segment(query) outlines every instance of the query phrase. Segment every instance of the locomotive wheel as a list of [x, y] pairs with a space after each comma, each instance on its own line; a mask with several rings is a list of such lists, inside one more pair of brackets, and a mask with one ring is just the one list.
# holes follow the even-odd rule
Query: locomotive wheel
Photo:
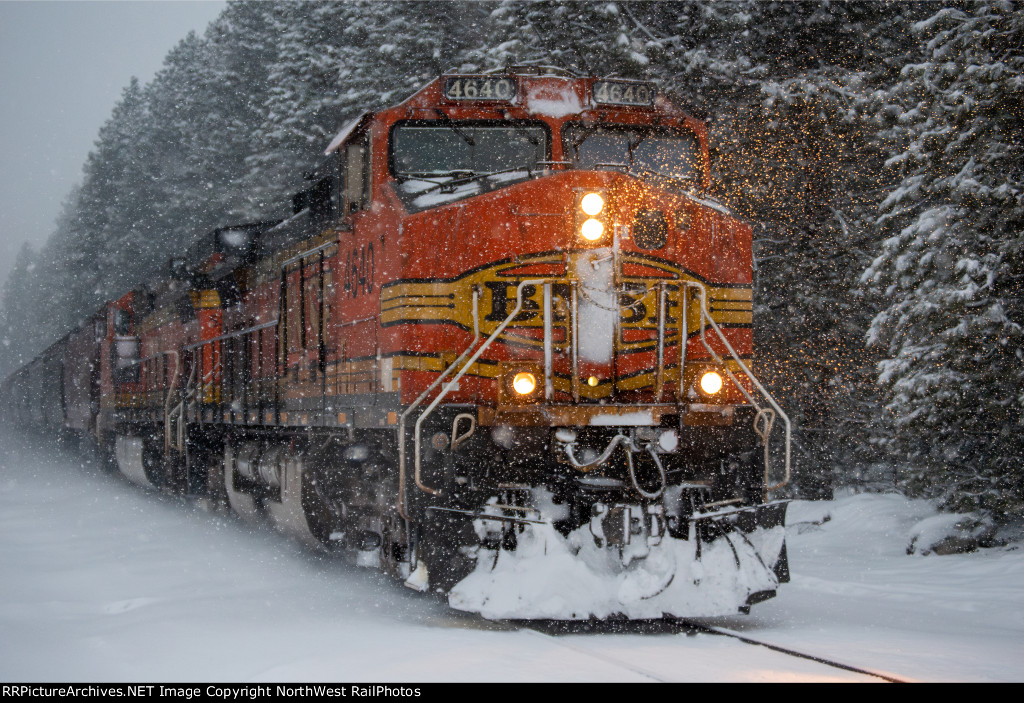
[[188, 481], [187, 468], [184, 455], [172, 450], [168, 456], [158, 458], [162, 464], [164, 473], [164, 485], [161, 487], [166, 491], [178, 495], [186, 495], [188, 491]]
[[235, 454], [235, 448], [227, 442], [224, 447], [223, 461], [221, 467], [222, 482], [220, 483], [228, 497], [228, 503], [232, 511], [242, 519], [248, 522], [257, 524], [262, 522], [264, 518], [262, 505], [253, 496], [233, 490], [233, 470]]
[[143, 466], [146, 477], [155, 488], [160, 489], [164, 489], [168, 482], [168, 471], [161, 452], [157, 449], [152, 441], [144, 438], [143, 451]]
[[388, 514], [383, 521], [383, 530], [381, 550], [381, 567], [383, 572], [389, 576], [405, 579], [409, 574], [403, 572], [403, 565], [408, 565], [408, 546], [403, 521], [397, 514]]
[[304, 472], [302, 478], [302, 508], [310, 532], [317, 541], [326, 546], [330, 546], [332, 542], [330, 538], [331, 534], [338, 531], [342, 527], [338, 509], [333, 500], [328, 496], [329, 487], [326, 480], [321, 476], [319, 471], [314, 469]]
[[211, 451], [207, 457], [206, 468], [206, 495], [212, 508], [216, 510], [229, 510], [228, 496], [225, 481], [224, 452], [222, 448], [220, 451]]

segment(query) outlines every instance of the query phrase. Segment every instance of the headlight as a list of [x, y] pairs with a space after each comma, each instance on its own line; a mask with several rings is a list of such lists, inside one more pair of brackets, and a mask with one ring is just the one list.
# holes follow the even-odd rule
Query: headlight
[[581, 233], [584, 238], [590, 241], [595, 241], [601, 238], [604, 230], [604, 226], [598, 219], [588, 219], [581, 225]]
[[604, 200], [599, 193], [588, 193], [580, 200], [580, 206], [584, 213], [592, 217], [598, 215], [604, 207]]
[[708, 395], [713, 395], [719, 392], [723, 386], [723, 380], [720, 374], [714, 371], [707, 371], [702, 376], [700, 380], [700, 387], [703, 392]]
[[536, 378], [532, 373], [526, 372], [518, 372], [513, 379], [512, 386], [515, 392], [524, 396], [531, 394], [536, 389]]
[[610, 217], [612, 211], [610, 193], [606, 191], [592, 191], [590, 192], [577, 192], [575, 198], [575, 206], [573, 210], [573, 227], [576, 236], [590, 243], [597, 243], [611, 231], [613, 224]]

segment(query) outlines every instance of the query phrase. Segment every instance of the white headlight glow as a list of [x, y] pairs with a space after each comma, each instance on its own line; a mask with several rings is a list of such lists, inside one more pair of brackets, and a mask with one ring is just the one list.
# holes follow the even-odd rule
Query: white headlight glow
[[604, 204], [604, 200], [599, 193], [588, 193], [580, 200], [580, 206], [584, 213], [592, 217], [597, 215], [602, 211]]
[[512, 386], [516, 393], [523, 395], [528, 395], [533, 392], [536, 387], [536, 380], [533, 374], [528, 372], [518, 372], [513, 379]]
[[604, 226], [599, 220], [593, 219], [588, 219], [581, 225], [581, 233], [584, 238], [590, 241], [597, 241], [603, 234]]
[[719, 392], [723, 385], [723, 379], [716, 371], [708, 371], [703, 374], [700, 380], [700, 386], [704, 393], [709, 395], [713, 395]]

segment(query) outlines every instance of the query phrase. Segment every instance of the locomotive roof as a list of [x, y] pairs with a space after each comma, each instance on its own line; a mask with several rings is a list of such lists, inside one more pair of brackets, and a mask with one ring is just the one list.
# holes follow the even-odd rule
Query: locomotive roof
[[[585, 77], [548, 67], [513, 67], [504, 71], [478, 74], [444, 74], [430, 81], [401, 103], [376, 113], [364, 112], [345, 124], [324, 151], [325, 156], [335, 152], [354, 134], [374, 117], [395, 111], [449, 108], [475, 108], [486, 111], [510, 108], [530, 116], [564, 119], [596, 110], [626, 110], [667, 115], [696, 124], [700, 122], [680, 109], [657, 90], [657, 85], [648, 81], [618, 78]], [[461, 88], [460, 81], [474, 81], [474, 92], [481, 86], [493, 87], [504, 81], [500, 88], [510, 91], [504, 95], [456, 97], [454, 88]], [[644, 99], [622, 99], [621, 93], [627, 91], [643, 92]], [[614, 91], [620, 91], [620, 97], [614, 97]]]
[[[525, 71], [520, 68], [514, 68], [505, 73], [496, 72], [480, 74], [445, 74], [434, 79], [397, 107], [441, 107], [464, 106], [501, 108], [505, 106], [523, 109], [529, 114], [557, 118], [580, 114], [595, 109], [634, 109], [642, 111], [674, 112], [683, 117], [683, 113], [657, 91], [657, 85], [648, 81], [619, 78], [585, 77], [542, 69]], [[511, 83], [511, 94], [506, 96], [495, 94], [490, 97], [482, 97], [483, 87], [505, 80]], [[620, 90], [646, 91], [644, 99], [615, 97], [599, 94], [607, 86]], [[459, 93], [458, 89], [470, 85], [464, 81], [476, 81], [477, 94]]]

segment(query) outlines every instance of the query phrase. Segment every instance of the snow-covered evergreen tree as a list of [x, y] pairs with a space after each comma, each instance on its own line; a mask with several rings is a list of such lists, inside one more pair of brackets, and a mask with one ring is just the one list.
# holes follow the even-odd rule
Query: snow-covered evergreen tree
[[223, 216], [223, 211], [214, 214], [211, 206], [214, 193], [223, 192], [225, 184], [222, 179], [224, 135], [216, 100], [218, 93], [211, 71], [213, 58], [210, 44], [191, 32], [165, 57], [164, 66], [147, 89], [150, 117], [144, 129], [153, 148], [152, 155], [160, 161], [159, 179], [154, 185], [158, 223], [148, 244], [156, 260], [162, 260], [182, 250], [196, 234], [213, 226]]
[[[768, 376], [797, 421], [798, 481], [806, 493], [825, 492], [834, 479], [872, 460], [864, 428], [878, 408], [868, 379], [872, 360], [863, 347], [862, 334], [872, 312], [858, 291], [858, 274], [871, 259], [874, 244], [868, 222], [881, 195], [878, 175], [882, 164], [867, 108], [872, 92], [889, 79], [892, 68], [877, 59], [884, 52], [904, 52], [902, 14], [916, 10], [894, 4], [824, 3], [751, 3], [740, 15], [748, 18], [746, 27], [733, 42], [735, 69], [735, 89], [720, 108], [714, 131], [723, 196], [759, 224], [755, 254], [758, 261], [758, 342]], [[724, 61], [712, 63], [709, 84], [721, 83]], [[721, 87], [708, 93], [721, 96]]]
[[629, 2], [581, 2], [577, 0], [505, 0], [493, 9], [488, 19], [487, 43], [470, 55], [487, 69], [496, 69], [515, 64], [549, 65], [587, 75], [619, 76], [633, 78], [649, 77], [650, 60], [646, 53], [648, 41], [630, 16]]
[[[152, 270], [151, 236], [158, 224], [154, 208], [160, 206], [154, 200], [162, 166], [153, 156], [151, 142], [145, 138], [150, 112], [144, 88], [133, 78], [109, 118], [100, 131], [95, 150], [89, 154], [83, 172], [83, 181], [72, 210], [46, 248], [56, 268], [57, 279], [49, 293], [59, 297], [52, 302], [54, 309], [64, 312], [64, 322], [72, 324], [105, 300], [120, 296], [138, 282], [138, 277]], [[46, 301], [40, 301], [40, 310], [45, 309]]]
[[724, 2], [624, 3], [638, 37], [646, 38], [652, 69], [668, 92], [691, 111], [708, 116], [716, 194], [755, 223], [757, 326], [755, 330], [760, 369], [796, 420], [800, 483], [806, 494], [827, 490], [834, 469], [848, 470], [865, 459], [864, 426], [874, 406], [870, 385], [863, 382], [872, 365], [861, 340], [871, 313], [857, 291], [857, 275], [871, 259], [871, 231], [864, 225], [880, 196], [877, 172], [881, 164], [867, 106], [869, 95], [893, 73], [884, 59], [904, 51], [902, 15], [916, 11], [893, 3], [766, 3], [749, 0], [728, 0]]
[[247, 208], [241, 181], [254, 148], [252, 136], [262, 122], [269, 91], [267, 80], [268, 65], [277, 54], [267, 20], [272, 6], [264, 3], [232, 3], [201, 37], [191, 34], [169, 53], [160, 72], [149, 87], [152, 118], [147, 130], [159, 146], [164, 167], [159, 188], [163, 189], [163, 258], [182, 251], [197, 235], [233, 221], [258, 217], [260, 213]]
[[1021, 99], [1024, 82], [1024, 14], [1016, 2], [993, 2], [944, 7], [912, 27], [924, 44], [919, 60], [906, 66], [886, 97], [906, 109], [885, 134], [899, 147], [887, 164], [902, 175], [902, 183], [887, 196], [877, 223], [885, 239], [881, 253], [863, 276], [888, 303], [870, 324], [869, 341], [887, 354], [879, 373], [890, 415], [886, 443], [914, 463], [907, 485], [958, 509], [979, 508], [1001, 513], [1024, 510], [1024, 308], [1021, 283], [1024, 278], [1024, 116]]
[[36, 351], [37, 342], [35, 330], [38, 326], [31, 293], [35, 279], [34, 273], [38, 256], [30, 244], [24, 243], [15, 259], [14, 265], [4, 284], [0, 301], [0, 372], [0, 379], [30, 360]]
[[194, 167], [207, 173], [204, 206], [209, 221], [219, 225], [226, 224], [224, 217], [230, 217], [231, 223], [258, 219], [265, 213], [252, 207], [244, 177], [248, 170], [247, 159], [253, 155], [255, 148], [253, 137], [264, 118], [271, 88], [268, 76], [271, 63], [276, 56], [278, 39], [270, 28], [271, 5], [267, 2], [230, 2], [222, 14], [210, 25], [204, 36], [210, 46], [210, 60], [204, 90], [213, 100], [207, 118], [203, 149], [193, 152]]

